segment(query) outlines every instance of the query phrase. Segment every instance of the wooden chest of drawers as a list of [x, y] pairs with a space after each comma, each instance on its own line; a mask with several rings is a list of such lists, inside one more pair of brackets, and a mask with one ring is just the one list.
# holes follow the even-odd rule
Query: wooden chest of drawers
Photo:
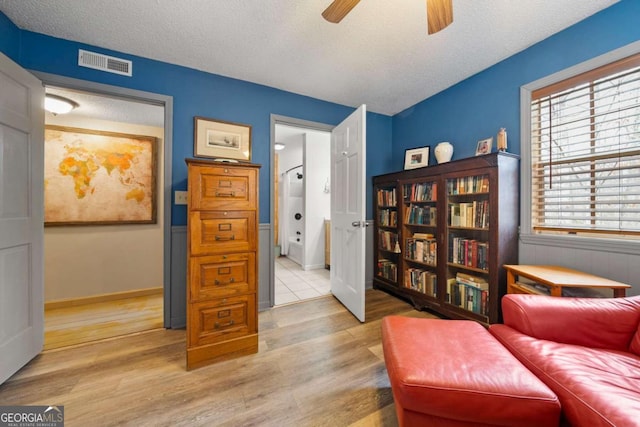
[[187, 158], [188, 172], [188, 245], [187, 282], [187, 369], [191, 369], [217, 361], [257, 352], [258, 348], [257, 305], [258, 192], [258, 177], [259, 165], [247, 164], [228, 164]]

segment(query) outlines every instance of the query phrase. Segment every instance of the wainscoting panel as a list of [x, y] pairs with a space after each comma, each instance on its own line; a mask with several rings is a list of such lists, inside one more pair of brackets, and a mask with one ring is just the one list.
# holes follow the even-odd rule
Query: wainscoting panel
[[261, 311], [271, 308], [270, 299], [270, 281], [273, 276], [273, 266], [271, 262], [270, 228], [271, 230], [270, 224], [259, 224], [259, 238], [258, 261], [258, 310]]
[[171, 272], [170, 276], [171, 280], [170, 289], [170, 328], [182, 328], [186, 327], [186, 272], [187, 250], [187, 226], [171, 226]]

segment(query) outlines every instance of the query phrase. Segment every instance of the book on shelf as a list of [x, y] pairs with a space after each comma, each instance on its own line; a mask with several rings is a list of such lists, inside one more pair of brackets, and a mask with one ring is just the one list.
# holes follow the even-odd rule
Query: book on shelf
[[390, 209], [380, 209], [378, 215], [379, 225], [387, 227], [397, 227], [397, 211]]
[[453, 305], [472, 312], [483, 315], [488, 315], [488, 301], [489, 287], [487, 282], [483, 279], [479, 277], [464, 274], [458, 273], [455, 278], [449, 278], [447, 281], [447, 296], [446, 301]]
[[386, 251], [399, 253], [400, 251], [399, 243], [398, 238], [398, 234], [394, 232], [382, 230], [378, 230], [378, 245], [379, 249], [386, 250]]
[[437, 277], [435, 273], [429, 271], [416, 268], [409, 268], [405, 270], [404, 287], [415, 290], [422, 293], [436, 297], [437, 295]]
[[410, 201], [437, 201], [437, 182], [430, 182], [428, 183], [422, 183], [404, 184], [404, 199]]
[[405, 258], [415, 261], [431, 265], [436, 265], [437, 261], [437, 240], [431, 235], [424, 235], [432, 237], [420, 238], [416, 238], [414, 233], [414, 237], [406, 239], [405, 250]]
[[457, 195], [479, 193], [485, 193], [489, 192], [489, 179], [488, 175], [484, 175], [480, 176], [472, 176], [449, 179], [447, 182], [447, 194], [452, 195]]
[[437, 226], [436, 220], [437, 216], [437, 209], [432, 206], [419, 206], [411, 204], [405, 209], [405, 223], [410, 224]]
[[473, 239], [469, 239], [465, 237], [458, 237], [454, 235], [449, 235], [449, 245], [448, 262], [474, 268], [484, 270], [488, 270], [489, 261], [488, 256], [489, 246], [488, 242], [484, 242]]
[[450, 203], [449, 206], [449, 225], [453, 227], [486, 228], [489, 226], [489, 200], [481, 200], [472, 202]]
[[392, 189], [377, 189], [377, 206], [397, 206], [396, 193], [396, 189], [394, 188]]
[[395, 282], [397, 279], [397, 264], [391, 260], [382, 258], [378, 260], [378, 271], [377, 275], [388, 280]]

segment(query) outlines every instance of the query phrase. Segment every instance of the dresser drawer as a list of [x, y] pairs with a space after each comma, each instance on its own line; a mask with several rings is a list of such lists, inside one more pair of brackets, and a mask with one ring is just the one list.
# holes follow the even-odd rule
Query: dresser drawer
[[190, 201], [190, 209], [199, 210], [223, 209], [244, 210], [255, 210], [257, 206], [257, 170], [248, 168], [234, 168], [222, 166], [209, 166], [205, 167], [195, 166], [190, 172], [189, 179]]
[[189, 218], [191, 255], [223, 254], [255, 251], [257, 238], [256, 211], [214, 211], [208, 212], [192, 211]]
[[190, 346], [195, 346], [209, 344], [257, 333], [256, 298], [255, 294], [220, 299], [211, 301], [192, 304], [188, 328]]
[[191, 291], [190, 296], [192, 302], [210, 299], [232, 296], [256, 291], [255, 253], [243, 253], [238, 254], [208, 256], [190, 257], [190, 281]]

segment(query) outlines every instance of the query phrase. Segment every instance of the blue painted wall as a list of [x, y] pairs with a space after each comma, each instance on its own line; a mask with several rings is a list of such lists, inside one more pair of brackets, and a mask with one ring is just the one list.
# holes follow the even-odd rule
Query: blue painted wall
[[[186, 190], [187, 169], [184, 159], [193, 156], [193, 116], [202, 116], [252, 125], [252, 161], [263, 166], [260, 175], [260, 223], [268, 223], [270, 212], [270, 173], [270, 115], [275, 114], [334, 125], [339, 123], [352, 112], [352, 108], [268, 87], [157, 61], [17, 29], [4, 15], [0, 12], [0, 35], [9, 34], [6, 41], [2, 39], [1, 50], [25, 68], [58, 75], [172, 96], [174, 101], [173, 166], [173, 190]], [[386, 166], [391, 156], [391, 117], [373, 113], [367, 113], [368, 132], [367, 147], [370, 154], [367, 158], [368, 176], [367, 200], [371, 200], [370, 176], [387, 172]], [[133, 61], [133, 77], [122, 76], [77, 66], [78, 49], [84, 49], [128, 59]], [[186, 207], [172, 205], [172, 225], [186, 225]], [[371, 205], [369, 201], [367, 217], [371, 218]]]
[[2, 52], [14, 61], [19, 63], [19, 56], [20, 36], [21, 32], [4, 14], [0, 12], [0, 51]]
[[[506, 127], [508, 134], [508, 151], [520, 154], [520, 86], [595, 57], [640, 39], [640, 0], [623, 0], [616, 4], [455, 85], [450, 88], [411, 107], [393, 117], [393, 164], [402, 164], [405, 149], [431, 144], [432, 150], [439, 141], [451, 141], [455, 148], [453, 158], [457, 159], [475, 156], [476, 141], [493, 136], [495, 149], [495, 137], [500, 127]], [[436, 162], [432, 154], [431, 165]]]

